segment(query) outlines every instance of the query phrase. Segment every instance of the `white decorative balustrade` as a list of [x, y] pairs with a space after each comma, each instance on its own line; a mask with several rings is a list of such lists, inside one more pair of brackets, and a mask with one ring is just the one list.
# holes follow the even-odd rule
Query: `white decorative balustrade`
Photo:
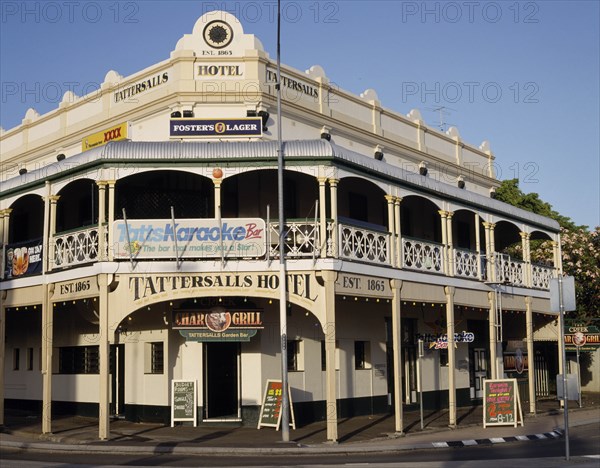
[[56, 235], [54, 236], [52, 249], [53, 253], [53, 267], [58, 268], [68, 267], [93, 262], [100, 260], [99, 255], [99, 231], [97, 226], [94, 227]]
[[415, 239], [403, 238], [402, 241], [404, 268], [422, 271], [440, 273], [444, 273], [444, 245], [433, 243]]
[[477, 252], [461, 249], [455, 249], [455, 275], [457, 276], [469, 278], [479, 278], [478, 267], [478, 258], [479, 256]]
[[366, 228], [342, 224], [338, 225], [339, 242], [338, 247], [339, 257], [345, 259], [370, 262], [380, 264], [390, 264], [391, 260], [390, 253], [390, 234]]
[[542, 265], [532, 264], [532, 287], [542, 289], [549, 289], [550, 279], [554, 276], [555, 268]]
[[508, 255], [497, 253], [495, 257], [496, 273], [497, 281], [505, 283], [509, 283], [516, 286], [526, 286], [526, 279], [525, 270], [527, 263], [520, 261], [511, 259]]
[[[293, 258], [311, 258], [320, 256], [321, 250], [319, 224], [314, 222], [300, 221], [301, 222], [289, 221], [285, 225], [285, 248], [286, 256]], [[271, 258], [279, 258], [279, 223], [269, 223], [269, 237], [271, 241], [269, 245], [269, 253]]]

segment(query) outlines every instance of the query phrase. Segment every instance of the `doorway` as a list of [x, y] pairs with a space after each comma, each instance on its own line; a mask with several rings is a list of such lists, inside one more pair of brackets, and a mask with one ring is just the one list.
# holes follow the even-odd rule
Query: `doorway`
[[124, 416], [125, 377], [125, 359], [124, 344], [114, 344], [110, 346], [109, 368], [111, 383], [111, 397], [109, 406], [110, 416], [120, 417]]
[[236, 342], [212, 342], [204, 344], [204, 389], [203, 396], [204, 420], [239, 421], [241, 416], [240, 411], [239, 390], [240, 360], [240, 344]]
[[487, 356], [486, 349], [482, 348], [471, 348], [470, 351], [471, 354], [470, 359], [470, 369], [471, 391], [471, 399], [479, 399], [483, 398], [483, 381], [487, 376]]

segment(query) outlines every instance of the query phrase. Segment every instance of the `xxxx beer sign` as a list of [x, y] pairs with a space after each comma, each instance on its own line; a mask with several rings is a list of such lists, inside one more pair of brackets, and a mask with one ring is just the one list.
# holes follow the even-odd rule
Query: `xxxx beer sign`
[[251, 337], [255, 336], [258, 329], [264, 329], [261, 310], [233, 310], [229, 311], [221, 307], [217, 307], [206, 311], [174, 311], [173, 316], [172, 329], [178, 329], [181, 335], [189, 341], [207, 342], [216, 341], [250, 341]]
[[116, 141], [126, 139], [128, 131], [128, 123], [123, 123], [118, 125], [101, 131], [88, 136], [82, 140], [82, 153], [93, 148], [104, 145], [111, 141]]

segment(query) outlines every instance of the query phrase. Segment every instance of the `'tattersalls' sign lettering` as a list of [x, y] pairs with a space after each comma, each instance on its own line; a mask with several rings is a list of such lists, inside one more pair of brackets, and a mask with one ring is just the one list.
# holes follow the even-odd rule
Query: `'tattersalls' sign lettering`
[[164, 72], [164, 73], [153, 76], [133, 85], [124, 88], [119, 90], [114, 93], [114, 102], [117, 103], [130, 100], [134, 95], [140, 94], [164, 83], [168, 82], [169, 78], [168, 72]]
[[[142, 304], [167, 296], [172, 297], [180, 293], [187, 296], [196, 295], [200, 296], [229, 291], [242, 295], [254, 292], [261, 294], [276, 293], [279, 287], [279, 277], [277, 273], [269, 274], [248, 273], [242, 274], [216, 274], [171, 275], [135, 276], [129, 278], [129, 288], [133, 295], [132, 299], [135, 303]], [[287, 289], [289, 294], [311, 302], [317, 301], [316, 281], [311, 273], [288, 273], [287, 278]]]

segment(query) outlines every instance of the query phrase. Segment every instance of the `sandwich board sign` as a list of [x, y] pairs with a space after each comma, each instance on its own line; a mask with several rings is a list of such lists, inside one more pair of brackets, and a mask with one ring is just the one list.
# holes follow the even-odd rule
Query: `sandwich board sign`
[[484, 428], [488, 426], [512, 425], [516, 428], [519, 423], [523, 426], [523, 417], [519, 393], [516, 379], [484, 379], [483, 418], [483, 422]]
[[[282, 382], [279, 380], [272, 380], [268, 379], [266, 383], [257, 429], [259, 429], [263, 426], [268, 427], [274, 427], [279, 430], [281, 422], [282, 410], [281, 412], [282, 400]], [[288, 399], [290, 406], [291, 420], [290, 424], [295, 431], [296, 428], [293, 407], [290, 390], [288, 386]]]
[[174, 427], [174, 422], [185, 421], [192, 421], [195, 428], [197, 425], [197, 401], [196, 380], [172, 380], [171, 403], [171, 427]]

